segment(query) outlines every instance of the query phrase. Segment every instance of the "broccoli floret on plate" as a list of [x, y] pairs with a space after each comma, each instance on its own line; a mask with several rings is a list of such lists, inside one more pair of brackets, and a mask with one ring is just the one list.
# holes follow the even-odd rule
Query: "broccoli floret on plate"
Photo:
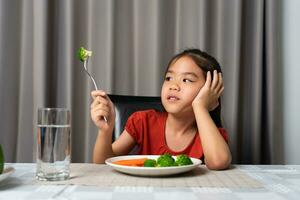
[[160, 156], [159, 156], [157, 160], [157, 166], [160, 167], [166, 167], [177, 166], [173, 157], [169, 154], [164, 154]]
[[191, 165], [193, 164], [192, 160], [186, 155], [185, 154], [181, 154], [181, 155], [176, 156], [176, 160], [175, 162], [179, 165], [177, 166]]
[[156, 167], [157, 163], [156, 160], [152, 159], [148, 159], [144, 161], [144, 167]]

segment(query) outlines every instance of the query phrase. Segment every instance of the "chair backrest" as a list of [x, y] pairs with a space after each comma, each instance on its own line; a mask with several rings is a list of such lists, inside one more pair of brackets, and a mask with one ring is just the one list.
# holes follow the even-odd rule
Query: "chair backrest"
[[113, 95], [109, 95], [109, 96], [111, 100], [114, 104], [115, 105], [116, 117], [114, 131], [113, 136], [113, 140], [114, 140], [120, 136], [120, 135], [124, 129], [126, 123], [129, 116], [136, 111], [142, 110], [153, 109], [159, 110], [162, 111], [164, 110], [161, 101], [161, 97], [137, 96]]
[[[118, 138], [123, 131], [126, 123], [129, 116], [136, 111], [142, 110], [153, 109], [163, 111], [164, 109], [161, 102], [161, 97], [137, 96], [113, 95], [109, 95], [110, 99], [111, 99], [115, 106], [116, 113], [116, 117], [114, 130], [113, 137], [113, 141]], [[211, 112], [210, 113], [210, 114], [217, 127], [221, 127], [222, 126], [220, 118], [218, 112], [218, 108]]]

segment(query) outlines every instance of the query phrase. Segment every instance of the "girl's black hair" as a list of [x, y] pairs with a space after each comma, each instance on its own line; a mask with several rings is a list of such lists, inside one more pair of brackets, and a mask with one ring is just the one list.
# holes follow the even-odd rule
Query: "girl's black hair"
[[[186, 49], [173, 57], [168, 64], [168, 66], [166, 72], [170, 66], [180, 58], [186, 56], [190, 57], [202, 70], [204, 73], [204, 77], [206, 77], [207, 72], [210, 71], [213, 79], [213, 71], [217, 69], [217, 72], [222, 72], [221, 69], [220, 65], [216, 59], [212, 56], [205, 52], [198, 49]], [[219, 97], [219, 104], [214, 110], [210, 111], [210, 115], [215, 123], [217, 127], [222, 127], [221, 116], [221, 100]]]

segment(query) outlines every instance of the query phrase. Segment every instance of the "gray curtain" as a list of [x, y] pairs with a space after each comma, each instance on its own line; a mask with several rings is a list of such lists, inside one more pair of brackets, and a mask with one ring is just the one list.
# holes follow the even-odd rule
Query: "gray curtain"
[[91, 162], [92, 151], [97, 131], [90, 118], [89, 107], [91, 102], [90, 91], [94, 88], [84, 73], [80, 62], [76, 59], [75, 52], [81, 45], [93, 50], [93, 56], [89, 63], [89, 69], [95, 76], [100, 88], [112, 94], [159, 96], [165, 67], [172, 55], [186, 48], [199, 48], [206, 51], [218, 59], [224, 72], [225, 90], [222, 103], [224, 125], [230, 136], [230, 144], [234, 163], [283, 163], [282, 152], [281, 98], [280, 43], [280, 1], [260, 0], [120, 0], [0, 0], [0, 132], [0, 142], [4, 149], [7, 162], [30, 162], [35, 161], [36, 112], [38, 107], [66, 107], [72, 110], [72, 162]]

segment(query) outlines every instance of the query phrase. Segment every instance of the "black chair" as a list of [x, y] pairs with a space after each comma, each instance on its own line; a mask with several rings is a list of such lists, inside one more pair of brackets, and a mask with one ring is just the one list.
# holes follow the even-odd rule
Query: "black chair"
[[161, 98], [159, 97], [134, 96], [116, 95], [109, 95], [109, 96], [111, 100], [114, 104], [115, 105], [116, 117], [114, 130], [113, 137], [113, 141], [118, 138], [124, 129], [126, 123], [129, 116], [136, 111], [142, 110], [153, 109], [154, 109], [162, 111], [164, 110], [161, 102]]

